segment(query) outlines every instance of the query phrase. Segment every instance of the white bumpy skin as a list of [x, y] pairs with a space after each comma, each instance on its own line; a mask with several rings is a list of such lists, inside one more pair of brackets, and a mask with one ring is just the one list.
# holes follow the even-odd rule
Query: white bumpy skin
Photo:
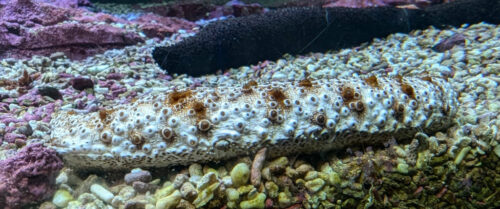
[[198, 162], [218, 161], [237, 156], [252, 154], [264, 147], [268, 148], [270, 157], [298, 153], [310, 153], [355, 146], [382, 143], [394, 137], [398, 140], [412, 138], [416, 132], [432, 133], [447, 128], [451, 123], [458, 107], [457, 96], [450, 84], [443, 79], [427, 77], [402, 77], [388, 78], [371, 76], [367, 78], [305, 80], [294, 82], [275, 82], [262, 84], [252, 81], [240, 86], [223, 86], [172, 91], [139, 99], [129, 104], [112, 107], [88, 114], [79, 114], [72, 111], [60, 111], [55, 114], [51, 122], [52, 129], [50, 145], [62, 155], [67, 165], [74, 168], [125, 169], [136, 167], [161, 167]]

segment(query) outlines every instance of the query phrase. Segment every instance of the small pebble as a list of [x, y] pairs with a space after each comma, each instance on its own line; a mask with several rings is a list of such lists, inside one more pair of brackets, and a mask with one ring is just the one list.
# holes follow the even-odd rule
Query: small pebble
[[92, 80], [88, 78], [78, 77], [77, 78], [73, 78], [70, 82], [73, 88], [77, 90], [83, 90], [87, 88], [93, 88], [94, 84]]
[[66, 190], [58, 190], [54, 195], [52, 201], [52, 203], [61, 208], [66, 207], [71, 200], [73, 200], [73, 196]]
[[150, 188], [148, 184], [143, 182], [137, 181], [136, 181], [132, 183], [132, 185], [135, 191], [137, 191], [139, 193], [146, 193], [149, 189]]
[[33, 130], [32, 128], [29, 124], [25, 124], [27, 125], [22, 126], [18, 129], [19, 133], [24, 135], [27, 136], [27, 137], [32, 135], [33, 134]]
[[136, 181], [144, 182], [145, 183], [149, 183], [152, 179], [152, 177], [149, 171], [141, 170], [137, 170], [139, 171], [132, 171], [132, 172], [125, 175], [124, 179], [127, 184], [131, 184]]
[[39, 87], [38, 89], [38, 93], [43, 96], [47, 96], [55, 100], [62, 100], [63, 98], [61, 94], [57, 88], [51, 87], [46, 86], [44, 87]]
[[94, 184], [90, 187], [90, 191], [100, 199], [108, 203], [112, 203], [111, 202], [114, 197], [114, 196], [112, 193], [102, 186], [98, 184]]

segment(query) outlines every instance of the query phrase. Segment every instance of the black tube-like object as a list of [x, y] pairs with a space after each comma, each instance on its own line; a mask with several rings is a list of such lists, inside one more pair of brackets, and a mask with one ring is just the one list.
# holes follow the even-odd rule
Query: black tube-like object
[[353, 46], [398, 32], [407, 33], [416, 29], [423, 29], [431, 25], [436, 27], [457, 26], [466, 23], [472, 24], [483, 21], [495, 24], [500, 24], [500, 0], [458, 0], [453, 2], [429, 7], [425, 9], [404, 9], [389, 7], [359, 8], [288, 8], [275, 10], [262, 14], [228, 19], [211, 23], [205, 27], [197, 34], [171, 46], [154, 48], [153, 57], [160, 66], [169, 73], [185, 74], [196, 76], [213, 73], [220, 69], [224, 69], [257, 63], [258, 61], [279, 59], [284, 53], [297, 54], [302, 54], [310, 52], [321, 52]]

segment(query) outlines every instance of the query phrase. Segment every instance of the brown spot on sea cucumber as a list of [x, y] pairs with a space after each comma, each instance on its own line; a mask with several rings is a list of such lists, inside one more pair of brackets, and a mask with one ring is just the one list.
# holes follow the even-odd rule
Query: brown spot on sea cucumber
[[358, 113], [362, 113], [364, 110], [364, 106], [363, 102], [359, 101], [358, 100], [355, 104], [355, 109]]
[[115, 111], [113, 110], [109, 110], [103, 109], [99, 111], [99, 117], [102, 123], [103, 122], [105, 124], [109, 123], [108, 119], [107, 121], [107, 116]]
[[192, 95], [192, 91], [191, 90], [187, 90], [185, 91], [178, 91], [180, 92], [175, 91], [169, 94], [168, 97], [168, 103], [172, 105], [176, 104], [181, 102]]
[[403, 77], [400, 75], [396, 75], [395, 78], [397, 82], [402, 83]]
[[403, 113], [404, 115], [405, 108], [404, 104], [398, 103], [400, 102], [395, 102], [393, 106], [394, 113], [394, 117], [399, 121], [401, 122], [403, 118]]
[[402, 91], [412, 99], [415, 99], [415, 92], [412, 86], [408, 84], [404, 83], [402, 83], [401, 86]]
[[252, 93], [253, 90], [252, 89], [253, 87], [258, 85], [258, 84], [255, 80], [251, 80], [245, 84], [242, 88], [242, 92], [246, 94]]
[[347, 104], [356, 99], [356, 95], [358, 97], [360, 96], [359, 93], [355, 92], [353, 88], [349, 87], [344, 87], [341, 89], [341, 93], [344, 104]]
[[280, 106], [282, 106], [284, 105], [283, 101], [288, 98], [286, 96], [284, 93], [284, 92], [277, 88], [271, 89], [273, 90], [268, 91], [268, 95], [272, 96], [273, 100], [277, 101]]
[[303, 87], [312, 87], [312, 83], [309, 79], [305, 78], [307, 79], [302, 79], [304, 80], [299, 81], [298, 86]]
[[203, 103], [199, 102], [200, 101], [195, 101], [191, 104], [191, 108], [195, 111], [197, 119], [201, 119], [206, 117], [206, 108]]
[[376, 76], [371, 76], [367, 78], [366, 77], [365, 81], [368, 85], [375, 88], [379, 88], [379, 84]]
[[427, 81], [433, 83], [433, 81], [431, 77], [430, 76], [427, 76], [420, 78], [425, 81]]

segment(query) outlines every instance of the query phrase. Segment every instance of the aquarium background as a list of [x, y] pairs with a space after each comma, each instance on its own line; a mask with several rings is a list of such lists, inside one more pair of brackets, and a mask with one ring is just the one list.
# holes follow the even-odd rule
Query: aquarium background
[[232, 0], [143, 1], [81, 0], [0, 0], [0, 208], [10, 209], [23, 208], [118, 208], [123, 209], [206, 208], [500, 208], [500, 96], [500, 15], [500, 0]]

